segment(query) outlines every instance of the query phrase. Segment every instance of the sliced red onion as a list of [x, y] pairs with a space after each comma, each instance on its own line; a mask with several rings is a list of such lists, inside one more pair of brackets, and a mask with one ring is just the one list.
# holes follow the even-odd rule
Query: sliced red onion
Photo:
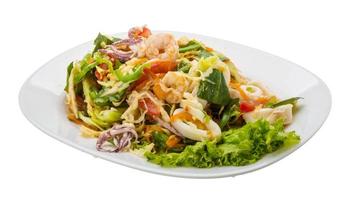
[[123, 62], [130, 60], [135, 54], [129, 47], [130, 43], [130, 40], [128, 39], [125, 39], [118, 41], [110, 45], [107, 45], [105, 49], [101, 49], [99, 50], [100, 52], [105, 54], [114, 59], [117, 59]]
[[[124, 150], [128, 147], [130, 146], [131, 142], [132, 139], [137, 140], [138, 136], [135, 130], [134, 131], [134, 126], [128, 124], [124, 124], [120, 125], [121, 124], [115, 124], [113, 127], [103, 132], [99, 137], [96, 144], [96, 147], [98, 151], [109, 152], [119, 152]], [[110, 143], [109, 140], [112, 139], [114, 143], [114, 144]]]
[[120, 40], [116, 42], [115, 42], [111, 45], [117, 48], [117, 49], [122, 48], [123, 45], [126, 45], [128, 47], [130, 45], [131, 41], [130, 39], [124, 39]]
[[[132, 30], [131, 28], [129, 34], [129, 39], [125, 39], [117, 41], [110, 45], [107, 45], [105, 49], [101, 49], [99, 50], [100, 52], [105, 54], [114, 59], [117, 59], [123, 62], [130, 60], [136, 53], [132, 50], [131, 46], [133, 46], [143, 41], [143, 38], [141, 37], [136, 37], [135, 33], [131, 33], [131, 29]], [[137, 30], [139, 29], [133, 28], [134, 29], [133, 31]], [[140, 31], [142, 31], [141, 28]]]
[[111, 49], [101, 49], [99, 50], [100, 52], [105, 54], [114, 59], [117, 59], [123, 62], [130, 60], [134, 54], [132, 51], [125, 51], [119, 50], [114, 47], [111, 47]]
[[167, 122], [166, 122], [161, 119], [157, 117], [154, 117], [154, 118], [159, 124], [161, 126], [164, 128], [165, 128], [176, 135], [180, 137], [182, 137], [184, 136], [180, 133], [172, 126]]

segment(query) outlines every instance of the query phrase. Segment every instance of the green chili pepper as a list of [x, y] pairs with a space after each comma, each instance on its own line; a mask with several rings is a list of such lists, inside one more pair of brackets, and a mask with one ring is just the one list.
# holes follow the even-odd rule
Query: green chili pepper
[[150, 63], [147, 63], [140, 65], [133, 73], [125, 74], [124, 75], [120, 69], [115, 70], [116, 77], [121, 81], [127, 83], [127, 82], [131, 82], [135, 81], [139, 79], [143, 72], [143, 69], [151, 66]]
[[114, 71], [112, 62], [108, 59], [97, 54], [94, 55], [96, 55], [95, 58], [95, 59], [99, 66], [99, 64], [106, 64], [108, 67], [110, 73], [114, 73], [112, 72]]
[[287, 99], [279, 102], [269, 106], [272, 108], [273, 108], [284, 105], [289, 104], [295, 104], [297, 100], [302, 99], [304, 98], [301, 97], [292, 97], [294, 98]]

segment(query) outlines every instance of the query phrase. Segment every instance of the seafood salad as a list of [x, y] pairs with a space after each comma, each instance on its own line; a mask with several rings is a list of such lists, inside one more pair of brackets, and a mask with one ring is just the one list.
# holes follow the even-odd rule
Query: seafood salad
[[259, 82], [253, 81], [242, 75], [231, 59], [216, 50], [193, 38], [182, 37], [177, 39], [171, 33], [153, 33], [147, 26], [130, 28], [127, 39], [99, 34], [94, 41], [94, 48], [81, 59], [70, 63], [67, 69], [66, 94], [67, 118], [79, 125], [83, 137], [96, 138], [96, 150], [112, 153], [130, 152], [143, 157], [150, 162], [166, 167], [193, 167], [206, 168], [220, 166], [242, 166], [254, 163], [267, 154], [285, 148], [290, 148], [300, 142], [300, 136], [294, 131], [288, 131], [284, 128], [292, 122], [294, 108], [299, 97], [280, 100]]

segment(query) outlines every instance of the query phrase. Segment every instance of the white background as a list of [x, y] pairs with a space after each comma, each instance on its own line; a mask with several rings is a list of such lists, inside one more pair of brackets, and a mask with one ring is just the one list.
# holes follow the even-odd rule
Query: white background
[[[0, 70], [0, 125], [0, 159], [0, 199], [136, 199], [254, 199], [297, 199], [301, 198], [347, 199], [348, 159], [347, 103], [348, 69], [348, 8], [343, 1], [278, 1], [221, 1], [217, 0], [203, 1], [176, 0], [168, 1], [133, 0], [121, 1], [69, 1], [65, 0], [55, 1], [24, 1], [13, 0], [0, 2]], [[207, 179], [202, 180], [167, 177], [143, 172], [98, 159], [74, 149], [51, 138], [39, 131], [24, 118], [19, 109], [17, 97], [20, 87], [27, 77], [47, 61], [63, 51], [94, 38], [98, 32], [111, 33], [127, 31], [129, 27], [144, 24], [155, 30], [171, 30], [198, 33], [233, 41], [257, 48], [278, 55], [301, 65], [318, 75], [327, 83], [332, 92], [333, 104], [330, 116], [318, 133], [305, 145], [291, 155], [277, 163], [258, 171], [233, 178]]]

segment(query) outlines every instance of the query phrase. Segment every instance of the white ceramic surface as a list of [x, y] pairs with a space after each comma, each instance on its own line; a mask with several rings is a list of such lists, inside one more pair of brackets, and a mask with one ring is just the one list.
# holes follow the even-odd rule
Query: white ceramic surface
[[[279, 160], [293, 152], [311, 138], [324, 122], [329, 113], [331, 105], [331, 98], [329, 90], [322, 80], [313, 74], [298, 65], [278, 57], [253, 48], [227, 41], [210, 37], [195, 34], [172, 32], [176, 36], [180, 36], [185, 35], [199, 40], [230, 57], [243, 74], [252, 79], [262, 82], [273, 92], [281, 98], [285, 98], [299, 96], [305, 98], [299, 102], [299, 109], [294, 118], [293, 123], [286, 129], [291, 130], [296, 130], [301, 137], [301, 143], [295, 147], [289, 150], [270, 154], [254, 164], [241, 167], [217, 167], [208, 169], [186, 168], [165, 168], [149, 163], [144, 159], [129, 153], [108, 153], [98, 152], [95, 148], [95, 140], [80, 137], [78, 126], [67, 119], [65, 113], [64, 98], [65, 94], [63, 90], [65, 85], [66, 75], [66, 67], [73, 60], [80, 59], [94, 47], [91, 41], [71, 49], [61, 54], [50, 61], [43, 66], [37, 71], [26, 81], [21, 89], [19, 96], [19, 102], [22, 112], [30, 122], [45, 133], [62, 142], [78, 149], [96, 156], [122, 165], [149, 172], [172, 176], [198, 178], [208, 178], [230, 176], [234, 176], [256, 170], [269, 165]], [[120, 33], [115, 36], [125, 37], [125, 33]]]

